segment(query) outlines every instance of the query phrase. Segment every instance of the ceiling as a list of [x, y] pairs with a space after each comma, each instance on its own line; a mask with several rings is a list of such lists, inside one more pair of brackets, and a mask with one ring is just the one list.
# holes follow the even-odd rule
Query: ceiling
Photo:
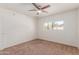
[[57, 13], [69, 10], [76, 8], [78, 8], [79, 6], [79, 4], [78, 3], [37, 3], [42, 6], [50, 4], [49, 5], [51, 6], [48, 8], [44, 10], [48, 11], [48, 13], [41, 13], [38, 15], [37, 16], [35, 11], [27, 11], [35, 8], [31, 3], [0, 3], [0, 7], [12, 10], [17, 12], [22, 13], [26, 15], [28, 15], [34, 17], [41, 17], [46, 16]]

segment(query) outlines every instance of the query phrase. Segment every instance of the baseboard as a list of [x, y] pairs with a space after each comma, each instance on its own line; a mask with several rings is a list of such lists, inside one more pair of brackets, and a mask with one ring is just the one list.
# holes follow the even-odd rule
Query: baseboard
[[77, 48], [78, 50], [79, 48], [79, 47], [66, 44], [58, 42], [48, 40], [44, 39], [39, 39], [42, 40], [49, 41], [50, 42], [59, 44], [68, 46]]
[[[77, 47], [65, 44], [61, 43], [48, 40], [36, 38], [37, 39], [34, 39], [30, 40], [30, 41], [35, 40], [41, 40], [48, 41], [52, 43], [55, 43], [67, 46], [74, 47], [78, 49], [79, 49], [79, 47]], [[19, 44], [16, 44], [15, 45], [8, 47], [4, 48], [0, 48], [0, 50], [4, 50], [4, 49], [12, 47], [17, 45]], [[26, 43], [26, 42], [21, 42], [23, 43], [18, 43], [20, 44], [25, 43]], [[29, 42], [28, 40], [27, 43], [28, 41]]]
[[3, 50], [5, 48], [0, 48], [0, 50]]
[[16, 44], [5, 47], [1, 48], [1, 50], [4, 50], [8, 48], [16, 46], [21, 44], [24, 43], [34, 40], [36, 39], [29, 39], [31, 40], [21, 42]]

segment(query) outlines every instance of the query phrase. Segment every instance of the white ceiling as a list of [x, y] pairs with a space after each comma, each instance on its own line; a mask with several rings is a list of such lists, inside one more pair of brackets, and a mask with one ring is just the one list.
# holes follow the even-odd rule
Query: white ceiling
[[48, 5], [52, 6], [44, 10], [48, 11], [48, 13], [41, 13], [37, 16], [35, 11], [27, 11], [35, 8], [31, 3], [0, 3], [0, 7], [5, 8], [18, 12], [31, 16], [36, 17], [41, 17], [53, 14], [65, 11], [70, 10], [76, 8], [78, 8], [79, 6], [79, 4], [77, 3], [37, 3], [40, 4], [42, 6], [50, 4]]

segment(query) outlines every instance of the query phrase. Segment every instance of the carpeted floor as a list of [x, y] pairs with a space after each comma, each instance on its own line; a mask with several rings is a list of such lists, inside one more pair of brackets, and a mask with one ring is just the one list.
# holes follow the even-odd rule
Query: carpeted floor
[[5, 49], [1, 51], [0, 50], [0, 55], [79, 55], [79, 50], [75, 47], [65, 45], [61, 44], [48, 41], [37, 39], [38, 40], [34, 40], [24, 43], [11, 47]]

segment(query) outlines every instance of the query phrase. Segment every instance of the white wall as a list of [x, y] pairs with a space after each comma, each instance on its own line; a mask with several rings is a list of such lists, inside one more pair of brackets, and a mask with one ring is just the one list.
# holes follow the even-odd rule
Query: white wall
[[[43, 39], [50, 41], [59, 42], [57, 43], [62, 43], [73, 46], [78, 46], [77, 43], [78, 45], [77, 31], [77, 10], [74, 10], [70, 11], [57, 14], [51, 16], [40, 18], [38, 21], [39, 25], [38, 28], [39, 26], [38, 31], [38, 38]], [[64, 30], [62, 31], [57, 31], [53, 30], [45, 31], [43, 29], [43, 25], [46, 21], [47, 22], [55, 21], [56, 20], [64, 20]]]
[[0, 48], [2, 45], [2, 20], [1, 22], [2, 16], [0, 14]]
[[36, 37], [36, 32], [35, 34], [36, 29], [35, 24], [36, 26], [35, 22], [36, 21], [32, 18], [28, 16], [14, 12], [9, 10], [3, 9], [0, 8], [0, 49], [1, 49], [15, 45], [23, 42], [29, 41], [36, 38], [35, 35]]
[[[22, 14], [17, 13], [9, 10], [3, 9], [0, 8], [0, 49], [1, 49], [15, 45], [20, 43], [29, 41], [36, 38], [44, 39], [50, 41], [59, 42], [57, 43], [62, 43], [70, 45], [79, 47], [79, 16], [78, 18], [79, 14], [79, 10], [74, 10], [58, 14], [46, 17], [41, 18], [38, 20], [39, 19], [34, 19], [28, 16], [26, 16]], [[56, 20], [64, 20], [64, 30], [62, 31], [54, 31], [52, 30], [48, 31], [44, 31], [43, 29], [43, 25], [45, 22], [54, 21]], [[77, 28], [78, 25], [78, 30]]]
[[78, 18], [77, 22], [78, 28], [77, 27], [78, 31], [78, 42], [77, 46], [79, 47], [79, 8], [78, 10], [78, 14], [77, 12], [78, 17], [76, 18]]

